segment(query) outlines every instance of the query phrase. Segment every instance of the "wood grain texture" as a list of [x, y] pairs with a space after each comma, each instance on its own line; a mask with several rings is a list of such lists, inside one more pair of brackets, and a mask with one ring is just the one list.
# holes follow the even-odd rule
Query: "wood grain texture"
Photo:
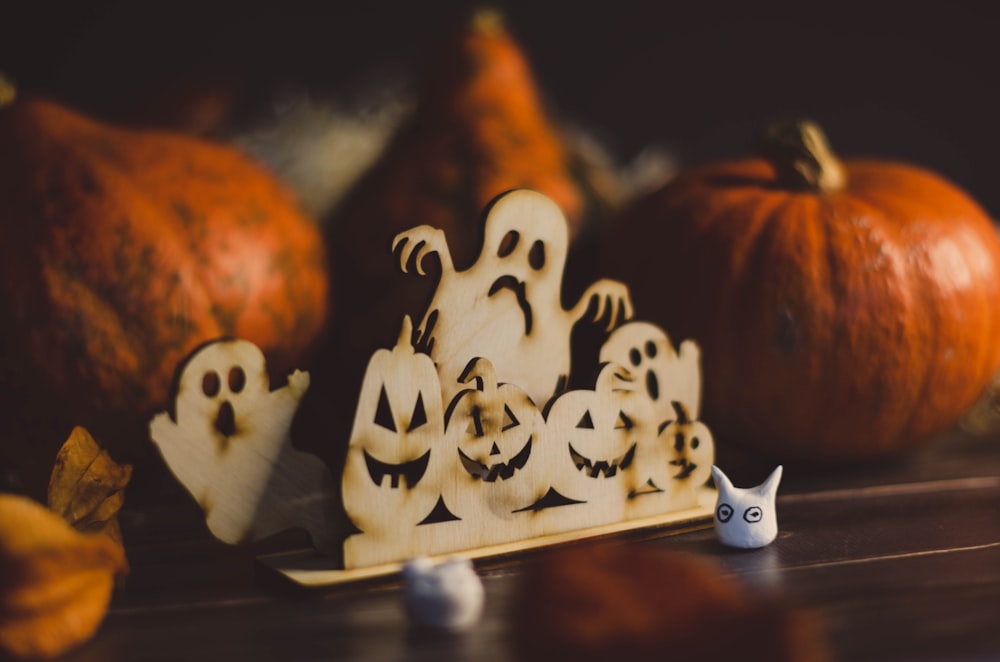
[[[708, 529], [666, 536], [654, 528], [615, 535], [614, 541], [669, 550], [692, 552], [718, 559], [731, 577], [785, 600], [819, 610], [836, 659], [853, 661], [982, 660], [1000, 657], [1000, 631], [996, 626], [1000, 593], [1000, 450], [999, 440], [954, 435], [888, 464], [834, 472], [785, 471], [777, 502], [780, 531], [776, 541], [764, 549], [746, 552], [723, 548]], [[395, 575], [304, 593], [270, 581], [272, 575], [256, 567], [253, 549], [231, 548], [210, 538], [197, 514], [165, 507], [151, 512], [124, 512], [122, 522], [132, 573], [124, 587], [115, 594], [108, 619], [94, 640], [64, 658], [71, 662], [147, 659], [152, 660], [382, 660], [513, 660], [509, 612], [525, 562], [541, 552], [524, 552], [499, 559], [476, 561], [487, 592], [484, 619], [467, 633], [437, 637], [413, 629], [405, 617], [399, 580]], [[726, 468], [738, 483], [753, 484], [766, 477], [766, 470], [733, 464]]]

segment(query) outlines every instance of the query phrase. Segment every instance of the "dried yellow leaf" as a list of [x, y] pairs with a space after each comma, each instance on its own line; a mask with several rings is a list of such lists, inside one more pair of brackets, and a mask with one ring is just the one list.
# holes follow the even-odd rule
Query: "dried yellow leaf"
[[74, 428], [57, 455], [48, 489], [48, 506], [78, 530], [86, 532], [102, 532], [121, 544], [121, 534], [118, 526], [117, 515], [124, 502], [124, 489], [130, 479], [133, 468], [129, 465], [119, 465], [99, 446], [86, 429], [78, 426]]

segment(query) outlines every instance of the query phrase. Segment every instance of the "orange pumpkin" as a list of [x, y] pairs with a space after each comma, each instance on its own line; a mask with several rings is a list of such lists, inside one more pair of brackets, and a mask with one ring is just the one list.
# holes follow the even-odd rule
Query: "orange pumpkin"
[[703, 349], [706, 420], [723, 439], [746, 443], [787, 458], [824, 462], [857, 460], [887, 454], [921, 442], [953, 424], [983, 389], [1000, 362], [1000, 242], [988, 216], [969, 196], [939, 176], [911, 165], [867, 159], [837, 161], [816, 126], [799, 122], [774, 128], [764, 140], [764, 157], [725, 161], [692, 168], [628, 208], [608, 238], [603, 257], [606, 272], [630, 284], [638, 313], [668, 329], [676, 337], [697, 339]]
[[197, 344], [222, 335], [240, 336], [260, 345], [278, 372], [299, 365], [325, 325], [330, 301], [324, 244], [314, 223], [300, 212], [292, 196], [267, 173], [233, 149], [178, 135], [122, 129], [97, 122], [50, 101], [24, 99], [0, 110], [0, 307], [3, 323], [0, 327], [0, 394], [3, 398], [0, 463], [35, 460], [28, 474], [46, 476], [59, 443], [74, 425], [84, 425], [105, 441], [113, 455], [133, 460], [149, 447], [146, 426], [152, 413], [165, 405], [176, 366]]
[[419, 317], [433, 290], [433, 279], [404, 279], [389, 252], [393, 236], [423, 223], [444, 230], [456, 265], [463, 268], [473, 262], [480, 244], [482, 210], [498, 195], [516, 187], [532, 188], [552, 198], [567, 216], [572, 243], [581, 236], [589, 219], [609, 212], [613, 193], [598, 197], [594, 180], [579, 177], [583, 165], [570, 149], [568, 140], [547, 115], [527, 58], [505, 28], [497, 11], [479, 11], [432, 55], [421, 88], [418, 106], [406, 125], [402, 127], [372, 171], [365, 176], [332, 219], [331, 247], [338, 285], [338, 319], [334, 326], [338, 369], [351, 364], [350, 390], [355, 390], [366, 359], [374, 349], [391, 344], [403, 313]]

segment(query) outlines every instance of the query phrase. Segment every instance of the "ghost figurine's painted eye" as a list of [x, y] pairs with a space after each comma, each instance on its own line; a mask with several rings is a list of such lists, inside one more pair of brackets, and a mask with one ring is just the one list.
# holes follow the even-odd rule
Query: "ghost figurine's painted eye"
[[235, 366], [229, 371], [228, 378], [228, 385], [231, 392], [236, 393], [240, 393], [246, 385], [246, 375], [243, 369], [239, 366]]
[[744, 512], [743, 517], [744, 520], [749, 523], [754, 523], [758, 522], [762, 519], [763, 515], [762, 508], [755, 506], [749, 508]]
[[734, 513], [733, 507], [725, 503], [721, 503], [716, 510], [716, 517], [719, 521], [724, 523], [730, 520]]
[[219, 393], [221, 385], [221, 381], [218, 373], [213, 370], [205, 373], [202, 380], [202, 390], [205, 395], [210, 398], [215, 397]]

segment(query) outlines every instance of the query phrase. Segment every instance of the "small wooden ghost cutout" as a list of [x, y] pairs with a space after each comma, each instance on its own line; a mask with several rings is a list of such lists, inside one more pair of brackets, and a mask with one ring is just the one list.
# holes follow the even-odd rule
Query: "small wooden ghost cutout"
[[586, 290], [577, 305], [564, 311], [561, 300], [562, 279], [568, 250], [568, 233], [565, 218], [553, 200], [532, 190], [516, 190], [500, 196], [489, 209], [484, 228], [484, 241], [478, 260], [465, 271], [456, 271], [443, 232], [428, 226], [419, 226], [395, 236], [393, 251], [400, 251], [400, 265], [405, 273], [411, 266], [423, 276], [422, 259], [435, 252], [441, 262], [441, 277], [431, 302], [419, 326], [419, 345], [427, 348], [439, 369], [445, 400], [450, 400], [461, 387], [457, 380], [471, 359], [485, 356], [495, 365], [499, 381], [520, 385], [536, 403], [544, 403], [567, 381], [570, 367], [570, 336], [573, 326], [585, 316], [591, 303], [596, 301], [594, 321], [607, 317], [607, 330], [633, 315], [627, 286], [614, 280], [598, 280]]
[[712, 466], [711, 471], [718, 488], [718, 496], [714, 520], [715, 531], [720, 541], [727, 546], [746, 549], [758, 548], [768, 545], [776, 538], [778, 530], [775, 505], [777, 489], [782, 475], [782, 466], [779, 465], [761, 485], [751, 488], [736, 488], [722, 471], [716, 466]]
[[411, 343], [412, 323], [406, 316], [397, 344], [392, 350], [380, 349], [372, 355], [363, 380], [348, 448], [342, 484], [343, 505], [353, 524], [370, 537], [383, 541], [387, 549], [403, 545], [410, 532], [430, 515], [441, 495], [442, 473], [449, 458], [443, 451], [444, 418], [439, 381], [433, 362], [427, 355], [415, 351]]
[[478, 622], [482, 614], [485, 594], [482, 582], [468, 559], [451, 557], [437, 564], [426, 557], [417, 557], [404, 564], [402, 572], [405, 584], [405, 603], [407, 612], [413, 622], [419, 626], [452, 631], [464, 630]]
[[333, 507], [336, 495], [328, 468], [318, 457], [293, 449], [289, 431], [296, 410], [309, 385], [309, 374], [298, 370], [289, 375], [287, 386], [271, 391], [263, 353], [257, 346], [247, 340], [225, 339], [206, 344], [189, 356], [180, 373], [173, 416], [160, 412], [150, 423], [151, 438], [173, 473], [203, 508], [210, 532], [224, 542], [234, 544], [256, 540], [297, 526], [307, 529], [320, 551], [334, 552]]
[[714, 460], [714, 439], [708, 427], [701, 422], [692, 419], [683, 403], [676, 401], [671, 403], [676, 415], [674, 420], [666, 421], [659, 426], [659, 437], [662, 444], [669, 449], [669, 464], [671, 468], [671, 485], [670, 489], [673, 505], [679, 508], [693, 507], [698, 503], [697, 490], [708, 480]]
[[601, 347], [599, 361], [618, 363], [626, 367], [644, 387], [644, 391], [653, 403], [659, 422], [673, 418], [672, 402], [682, 402], [692, 417], [697, 419], [700, 408], [701, 384], [700, 349], [693, 340], [685, 340], [676, 351], [667, 334], [658, 325], [641, 321], [633, 321], [616, 328]]

